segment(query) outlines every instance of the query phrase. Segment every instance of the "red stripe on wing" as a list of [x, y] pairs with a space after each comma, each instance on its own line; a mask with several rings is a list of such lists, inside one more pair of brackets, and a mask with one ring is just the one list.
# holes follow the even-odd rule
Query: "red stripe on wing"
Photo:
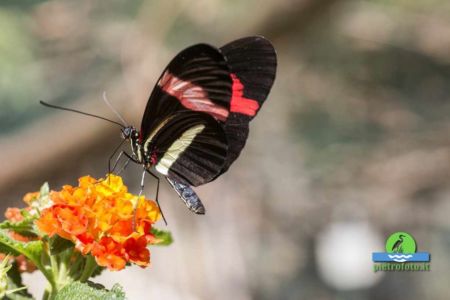
[[206, 91], [202, 87], [181, 79], [168, 72], [165, 72], [158, 84], [162, 89], [163, 91], [179, 100], [182, 105], [186, 108], [194, 111], [198, 111], [207, 113], [219, 120], [225, 122], [229, 113], [225, 107], [216, 104], [209, 99]]
[[245, 98], [243, 95], [244, 86], [239, 79], [235, 74], [231, 73], [231, 77], [233, 82], [232, 89], [232, 97], [230, 105], [230, 111], [233, 112], [239, 113], [250, 116], [255, 116], [259, 108], [259, 103], [255, 100], [249, 98]]

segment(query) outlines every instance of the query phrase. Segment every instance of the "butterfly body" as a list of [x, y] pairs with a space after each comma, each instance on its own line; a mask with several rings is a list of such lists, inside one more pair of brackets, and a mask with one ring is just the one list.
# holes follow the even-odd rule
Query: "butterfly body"
[[131, 156], [135, 162], [144, 166], [149, 169], [155, 164], [156, 160], [155, 153], [149, 151], [149, 147], [145, 149], [139, 137], [140, 136], [139, 132], [135, 127], [131, 126], [127, 126], [122, 129], [122, 139], [129, 140], [130, 144], [131, 152], [132, 152]]

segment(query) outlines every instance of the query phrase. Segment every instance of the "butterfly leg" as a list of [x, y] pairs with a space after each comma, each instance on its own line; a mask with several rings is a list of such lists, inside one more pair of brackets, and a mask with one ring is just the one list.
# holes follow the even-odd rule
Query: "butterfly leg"
[[[143, 192], [144, 186], [145, 173], [145, 168], [144, 168], [141, 179], [140, 186], [140, 191], [138, 197], [139, 198]], [[134, 208], [133, 215], [133, 223], [132, 221], [133, 230], [137, 229], [136, 228], [136, 217], [137, 209], [136, 209], [139, 203], [139, 201]]]
[[[111, 170], [111, 162], [113, 158], [116, 154], [117, 152], [123, 144], [125, 140], [122, 140], [120, 144], [115, 148], [113, 152], [110, 156], [108, 160], [108, 177], [107, 175], [108, 180], [108, 184], [110, 184], [109, 174], [111, 174], [114, 170], [121, 157], [122, 156], [124, 151], [121, 151], [121, 152], [118, 156]], [[100, 180], [96, 183], [98, 183], [102, 182], [106, 180], [106, 178], [101, 180]]]
[[[150, 171], [144, 167], [141, 179], [139, 197], [143, 192], [144, 187], [145, 173], [147, 172], [154, 178], [157, 180], [157, 186], [155, 198], [155, 202], [156, 202], [160, 211], [162, 218], [167, 226], [167, 222], [160, 205], [158, 200], [160, 181], [159, 177], [158, 177]], [[125, 155], [129, 160], [127, 163], [130, 161], [132, 161], [138, 164], [140, 164], [138, 161], [126, 152], [122, 150], [121, 154]]]
[[125, 151], [121, 151], [117, 157], [111, 169], [110, 162], [109, 163], [108, 169], [108, 173], [110, 173], [114, 172], [124, 152]]
[[[112, 168], [111, 167], [111, 161], [121, 145], [123, 144], [121, 143], [114, 151], [112, 155], [109, 157], [108, 162], [108, 171], [107, 176], [103, 179], [100, 180], [96, 183], [100, 183], [104, 181], [108, 180], [108, 184], [110, 184], [110, 178], [109, 174], [112, 174], [114, 171], [123, 154], [124, 154], [124, 151], [121, 151], [117, 157]], [[127, 161], [124, 167], [123, 167], [121, 171], [123, 171], [128, 163]]]
[[143, 192], [144, 186], [145, 173], [146, 175], [145, 166], [142, 173], [142, 175], [140, 185], [140, 190], [139, 195], [140, 197]]
[[119, 175], [126, 169], [128, 165], [131, 160], [132, 159], [128, 158], [124, 165], [122, 167], [117, 173], [117, 175]]
[[158, 196], [159, 194], [160, 178], [147, 169], [146, 170], [151, 176], [157, 180], [157, 187], [156, 192], [155, 201], [157, 204], [164, 222], [167, 227], [167, 222], [162, 210], [161, 206], [160, 205]]
[[[126, 167], [130, 161], [132, 161], [138, 164], [140, 164], [134, 157], [130, 155], [126, 152], [125, 151], [121, 151], [117, 160], [118, 161], [120, 156], [125, 155], [128, 159], [120, 172], [122, 172]], [[138, 197], [140, 197], [143, 192], [144, 187], [145, 171], [145, 167], [142, 174], [142, 176], [140, 186], [140, 191]], [[133, 230], [135, 230], [136, 226], [136, 207], [134, 208], [133, 219]]]
[[[113, 156], [110, 157], [108, 164], [108, 174], [110, 174], [114, 172], [115, 171], [118, 164], [123, 155], [127, 156], [127, 160], [120, 170], [117, 173], [117, 175], [119, 175], [125, 170], [129, 163], [132, 159], [127, 155], [125, 151], [121, 151], [117, 157], [111, 169], [111, 160]], [[109, 180], [109, 177], [108, 178]]]
[[123, 151], [120, 153], [124, 155], [131, 161], [132, 161], [137, 164], [141, 164], [138, 160], [131, 155], [124, 151]]
[[121, 151], [121, 152], [118, 156], [116, 160], [112, 169], [111, 168], [111, 162], [113, 158], [116, 154], [117, 152], [126, 140], [122, 140], [120, 144], [115, 148], [113, 152], [110, 156], [108, 160], [108, 174], [110, 174], [115, 168], [117, 164], [124, 152], [125, 151]]

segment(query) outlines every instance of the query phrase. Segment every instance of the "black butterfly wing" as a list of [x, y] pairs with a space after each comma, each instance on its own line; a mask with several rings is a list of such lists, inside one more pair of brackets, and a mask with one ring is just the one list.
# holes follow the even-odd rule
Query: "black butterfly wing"
[[272, 44], [266, 38], [259, 36], [253, 36], [242, 38], [229, 43], [220, 48], [221, 53], [225, 56], [226, 60], [231, 71], [231, 75], [233, 82], [233, 92], [230, 111], [236, 113], [252, 118], [255, 116], [269, 93], [275, 79], [277, 63], [276, 53]]
[[159, 79], [150, 97], [145, 110], [141, 126], [140, 142], [144, 145], [144, 149], [157, 154], [156, 170], [167, 177], [169, 182], [190, 209], [197, 213], [204, 213], [204, 208], [200, 200], [190, 186], [197, 186], [208, 182], [225, 172], [239, 155], [247, 140], [250, 120], [256, 115], [267, 96], [274, 81], [276, 69], [276, 54], [270, 42], [261, 37], [248, 37], [229, 43], [220, 49], [204, 44], [195, 45], [180, 52], [170, 63]]
[[223, 56], [217, 48], [206, 44], [197, 44], [182, 51], [172, 60], [162, 74], [149, 98], [143, 117], [141, 125], [141, 141], [145, 140], [164, 120], [180, 111], [195, 111], [204, 112], [212, 116], [218, 120], [225, 121], [229, 114], [230, 102], [232, 91], [232, 80], [229, 73], [229, 68]]
[[181, 183], [196, 186], [209, 182], [221, 171], [227, 157], [228, 145], [225, 134], [221, 126], [216, 119], [206, 113], [191, 111], [182, 111], [165, 119], [157, 129], [157, 132], [151, 135], [144, 143], [144, 148], [147, 152], [156, 154], [155, 165], [155, 169], [160, 173]]
[[277, 63], [276, 53], [274, 48], [268, 40], [259, 36], [253, 36], [236, 40], [221, 47], [220, 50], [225, 57], [231, 72], [230, 76], [232, 79], [232, 97], [230, 101], [230, 113], [225, 123], [224, 129], [229, 145], [227, 157], [224, 166], [219, 175], [227, 171], [230, 165], [236, 160], [244, 146], [248, 136], [249, 130], [249, 123], [258, 112], [268, 95], [275, 79]]

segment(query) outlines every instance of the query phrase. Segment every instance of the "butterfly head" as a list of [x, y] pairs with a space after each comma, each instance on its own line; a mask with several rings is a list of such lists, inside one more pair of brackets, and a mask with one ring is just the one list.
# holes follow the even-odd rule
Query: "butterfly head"
[[139, 136], [139, 134], [137, 130], [132, 126], [126, 126], [128, 127], [123, 127], [121, 131], [122, 131], [122, 138], [125, 139], [138, 140]]

